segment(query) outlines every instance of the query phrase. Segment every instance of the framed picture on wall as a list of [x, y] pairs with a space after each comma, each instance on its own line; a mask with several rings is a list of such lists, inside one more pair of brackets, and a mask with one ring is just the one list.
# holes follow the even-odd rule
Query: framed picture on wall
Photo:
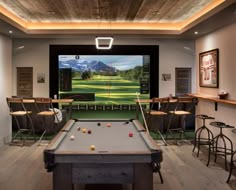
[[45, 83], [45, 74], [43, 73], [37, 73], [37, 83]]
[[219, 49], [213, 49], [199, 54], [199, 79], [200, 87], [207, 87], [214, 88], [218, 88], [219, 80]]

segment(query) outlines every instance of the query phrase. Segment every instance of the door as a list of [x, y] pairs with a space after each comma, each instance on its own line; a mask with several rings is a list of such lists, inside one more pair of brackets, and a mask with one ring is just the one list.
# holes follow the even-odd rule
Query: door
[[32, 97], [33, 95], [33, 67], [17, 67], [17, 96], [24, 97]]
[[192, 78], [191, 72], [191, 68], [176, 68], [175, 71], [175, 92], [176, 96], [179, 96], [187, 93], [191, 93], [191, 76]]

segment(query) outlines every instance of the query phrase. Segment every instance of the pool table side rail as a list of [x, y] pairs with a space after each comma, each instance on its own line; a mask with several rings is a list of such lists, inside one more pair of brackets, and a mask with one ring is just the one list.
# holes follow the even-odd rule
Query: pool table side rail
[[71, 119], [72, 120], [69, 120], [61, 130], [62, 131], [66, 131], [66, 132], [70, 131], [71, 127], [73, 126], [76, 121]]
[[140, 122], [139, 120], [134, 119], [133, 122], [134, 123], [136, 128], [139, 132], [143, 131], [147, 131], [146, 130]]
[[[160, 163], [162, 158], [161, 154], [159, 153], [155, 153], [155, 156], [153, 156], [153, 153], [143, 154], [139, 153], [135, 154], [126, 153], [128, 154], [123, 153], [119, 154], [118, 153], [114, 154], [99, 154], [99, 153], [95, 155], [88, 152], [87, 154], [71, 154], [67, 153], [63, 154], [56, 154], [56, 156], [54, 160], [55, 163], [82, 163], [92, 163], [96, 164], [115, 163], [151, 163], [155, 161]], [[152, 159], [155, 158], [154, 160]]]
[[149, 133], [145, 132], [141, 132], [141, 135], [145, 142], [149, 148], [151, 152], [151, 158], [152, 162], [157, 162], [159, 163], [163, 161], [163, 156], [162, 151], [155, 141], [152, 138]]
[[75, 121], [76, 120], [69, 120], [61, 130], [52, 140], [48, 146], [47, 146], [45, 150], [48, 151], [52, 151], [56, 149], [65, 137], [67, 133], [71, 128], [74, 125]]
[[112, 122], [110, 123], [115, 122], [125, 122], [127, 121], [132, 122], [134, 119], [135, 121], [135, 119], [117, 118], [114, 119], [110, 118], [112, 119], [108, 118], [110, 119], [103, 118], [97, 119], [99, 118], [92, 119], [94, 118], [86, 118], [88, 119], [84, 118], [86, 119], [75, 119], [76, 122]]
[[59, 145], [63, 140], [66, 137], [67, 133], [73, 125], [76, 122], [73, 120], [69, 120], [62, 129], [52, 140], [49, 145], [45, 148], [44, 153], [44, 157], [45, 169], [49, 172], [53, 171], [53, 169], [55, 166], [56, 165], [55, 160], [55, 151], [58, 147]]

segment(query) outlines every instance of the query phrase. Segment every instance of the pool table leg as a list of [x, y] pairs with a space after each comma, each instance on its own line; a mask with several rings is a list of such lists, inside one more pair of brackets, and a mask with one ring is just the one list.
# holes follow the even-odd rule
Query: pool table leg
[[150, 164], [135, 164], [134, 171], [134, 177], [133, 190], [153, 190], [153, 172], [152, 168]]
[[72, 175], [71, 164], [69, 164], [59, 163], [61, 164], [57, 164], [53, 171], [53, 190], [73, 190], [72, 177]]

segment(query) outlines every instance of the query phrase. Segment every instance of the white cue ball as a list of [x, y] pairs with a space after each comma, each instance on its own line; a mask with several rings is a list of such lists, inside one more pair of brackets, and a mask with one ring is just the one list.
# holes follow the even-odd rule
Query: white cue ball
[[75, 138], [74, 134], [73, 136], [72, 134], [70, 137], [70, 140], [74, 140]]

